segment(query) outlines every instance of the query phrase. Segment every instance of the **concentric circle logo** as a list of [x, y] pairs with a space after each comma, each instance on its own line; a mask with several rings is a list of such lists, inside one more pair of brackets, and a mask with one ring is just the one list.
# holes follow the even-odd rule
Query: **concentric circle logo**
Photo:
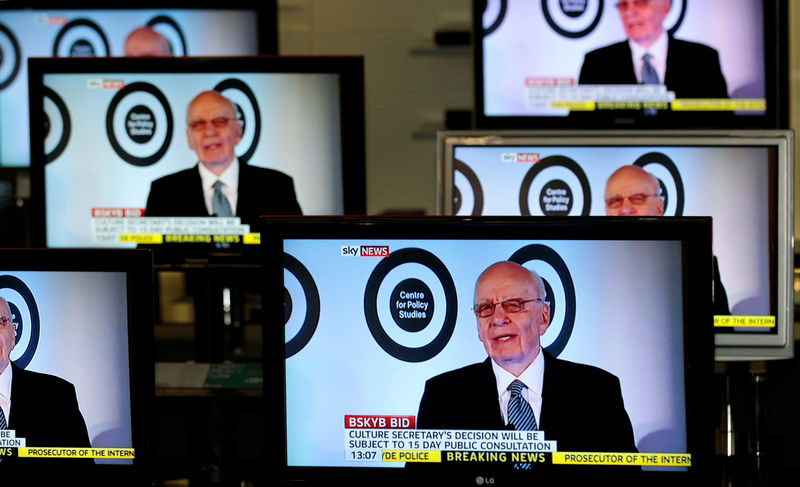
[[45, 155], [45, 163], [49, 163], [53, 161], [61, 155], [65, 149], [69, 141], [71, 134], [71, 121], [69, 112], [62, 98], [53, 90], [47, 87], [43, 87], [43, 91], [44, 97], [43, 104], [45, 119], [44, 133], [45, 135], [44, 145]]
[[555, 32], [564, 37], [574, 39], [583, 37], [591, 33], [597, 26], [602, 16], [604, 4], [603, 0], [541, 0], [542, 12], [547, 23]]
[[494, 32], [502, 23], [505, 18], [507, 10], [507, 0], [490, 0], [485, 3], [482, 17], [483, 35], [487, 36]]
[[[366, 285], [364, 297], [364, 312], [369, 331], [380, 347], [393, 357], [406, 362], [422, 362], [433, 358], [443, 350], [451, 338], [455, 329], [458, 303], [456, 289], [451, 275], [440, 259], [430, 252], [419, 248], [406, 248], [391, 252], [389, 257], [383, 258], [371, 274]], [[422, 340], [426, 342], [418, 345], [400, 344], [405, 340], [412, 341]], [[442, 328], [431, 327], [434, 323]], [[392, 291], [381, 290], [387, 287]]]
[[107, 38], [101, 28], [94, 22], [88, 19], [80, 18], [69, 22], [59, 31], [55, 39], [52, 53], [54, 57], [104, 57], [110, 55], [109, 43]]
[[[455, 215], [461, 214], [462, 207], [472, 216], [478, 216], [482, 214], [484, 199], [483, 191], [479, 180], [476, 174], [467, 164], [455, 158], [454, 163], [453, 198], [453, 209], [452, 213]], [[465, 197], [467, 205], [465, 208]], [[461, 190], [462, 186], [464, 190]]]
[[682, 24], [685, 17], [688, 0], [672, 0], [670, 11], [664, 21], [664, 26], [670, 35], [674, 35]]
[[[540, 162], [534, 164], [524, 177], [521, 184], [519, 196], [519, 203], [521, 215], [528, 216], [532, 214], [530, 206], [531, 187], [538, 187], [538, 191], [534, 192], [542, 214], [548, 216], [567, 215], [574, 208], [580, 208], [580, 216], [589, 216], [591, 205], [591, 190], [588, 179], [580, 166], [573, 159], [560, 155], [543, 157]], [[545, 171], [552, 172], [551, 178], [537, 184], [533, 182], [541, 172]], [[572, 184], [580, 187], [578, 191], [566, 181], [570, 180]], [[577, 202], [573, 201], [579, 197]]]
[[237, 155], [241, 161], [246, 163], [253, 155], [257, 147], [261, 133], [261, 112], [256, 98], [253, 92], [247, 84], [239, 79], [229, 78], [218, 83], [213, 89], [232, 101], [237, 108], [237, 118], [242, 125], [243, 130], [241, 142], [237, 146]]
[[11, 358], [15, 365], [24, 369], [29, 365], [37, 349], [40, 336], [40, 317], [38, 307], [34, 297], [27, 285], [17, 277], [9, 275], [0, 275], [0, 294], [7, 300], [12, 316], [12, 321], [15, 328], [15, 347], [12, 351]]
[[[548, 338], [556, 333], [556, 338], [547, 346], [543, 343], [548, 352], [557, 357], [565, 348], [573, 331], [576, 313], [576, 299], [574, 283], [566, 263], [556, 251], [549, 247], [541, 244], [532, 244], [519, 249], [510, 256], [508, 260], [519, 264], [536, 271], [545, 283], [546, 299], [550, 305], [550, 315], [551, 321], [547, 331], [544, 336]], [[536, 265], [527, 265], [535, 261]]]
[[[649, 152], [639, 157], [633, 164], [646, 170], [652, 174], [658, 179], [661, 190], [661, 194], [664, 200], [664, 216], [683, 216], [685, 192], [682, 178], [674, 162], [667, 155], [657, 152]], [[672, 202], [671, 195], [674, 195], [674, 203]]]
[[171, 142], [174, 128], [173, 118], [171, 108], [164, 94], [152, 84], [141, 82], [134, 82], [119, 90], [111, 100], [106, 114], [106, 129], [109, 142], [116, 153], [125, 161], [136, 166], [149, 166], [159, 161], [167, 151]]
[[[287, 337], [292, 336], [285, 342], [285, 358], [289, 358], [303, 349], [313, 336], [319, 323], [320, 313], [320, 298], [318, 290], [313, 278], [307, 269], [301, 262], [291, 255], [284, 253], [284, 309], [286, 333]], [[303, 306], [299, 306], [303, 304], [305, 309], [302, 320], [295, 320], [295, 313], [301, 313]], [[291, 297], [293, 293], [302, 294], [304, 299], [298, 300]]]
[[0, 91], [5, 88], [13, 82], [19, 73], [22, 61], [20, 46], [12, 31], [0, 22]]
[[164, 36], [167, 40], [170, 46], [171, 53], [175, 56], [189, 56], [186, 40], [181, 28], [177, 22], [169, 16], [159, 15], [148, 21], [146, 25]]

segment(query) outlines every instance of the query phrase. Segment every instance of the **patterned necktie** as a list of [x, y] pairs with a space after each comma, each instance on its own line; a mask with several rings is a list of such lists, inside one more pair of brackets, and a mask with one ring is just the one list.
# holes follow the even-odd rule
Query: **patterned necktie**
[[[520, 380], [514, 380], [510, 386], [511, 395], [508, 405], [508, 424], [516, 430], [536, 430], [537, 426], [534, 414], [530, 405], [521, 394], [525, 386]], [[531, 469], [530, 463], [515, 463], [513, 468], [520, 469]]]
[[233, 217], [230, 204], [227, 198], [222, 192], [222, 188], [225, 184], [218, 180], [213, 184], [214, 192], [212, 202], [212, 212], [218, 217]]
[[[649, 53], [647, 53], [642, 56], [643, 62], [642, 70], [641, 74], [642, 84], [649, 85], [655, 85], [659, 84], [658, 74], [653, 66], [650, 62], [653, 56]], [[653, 108], [645, 108], [644, 111], [645, 115], [651, 116], [656, 114], [657, 110]]]
[[[6, 420], [5, 415], [2, 408], [0, 408], [0, 430], [3, 430], [7, 428], [7, 424]], [[3, 458], [4, 457], [0, 456], [0, 462], [2, 462]]]

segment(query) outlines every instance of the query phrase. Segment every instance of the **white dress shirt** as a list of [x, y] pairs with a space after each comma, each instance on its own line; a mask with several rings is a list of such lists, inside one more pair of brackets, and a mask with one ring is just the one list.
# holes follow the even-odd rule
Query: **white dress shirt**
[[7, 424], [9, 421], [11, 398], [11, 392], [12, 370], [10, 363], [9, 363], [0, 375], [0, 408], [2, 408]]
[[213, 214], [213, 210], [212, 201], [214, 193], [214, 184], [218, 179], [223, 183], [222, 192], [228, 199], [233, 215], [235, 215], [238, 201], [238, 197], [239, 161], [237, 157], [233, 161], [230, 165], [220, 176], [216, 175], [207, 168], [201, 163], [198, 163], [199, 171], [204, 192], [204, 199], [209, 216]]
[[526, 387], [523, 391], [524, 398], [530, 405], [532, 409], [538, 426], [540, 420], [542, 401], [543, 380], [544, 368], [544, 359], [542, 350], [540, 346], [538, 354], [532, 363], [517, 377], [504, 369], [492, 360], [491, 362], [496, 381], [500, 408], [504, 423], [508, 424], [508, 404], [511, 394], [509, 387], [514, 380], [518, 379], [524, 383]]
[[668, 34], [664, 31], [652, 45], [648, 48], [643, 47], [632, 40], [628, 41], [631, 50], [634, 69], [638, 83], [642, 83], [642, 70], [644, 63], [643, 56], [648, 53], [651, 55], [650, 63], [657, 73], [660, 84], [664, 84], [665, 79], [668, 44]]

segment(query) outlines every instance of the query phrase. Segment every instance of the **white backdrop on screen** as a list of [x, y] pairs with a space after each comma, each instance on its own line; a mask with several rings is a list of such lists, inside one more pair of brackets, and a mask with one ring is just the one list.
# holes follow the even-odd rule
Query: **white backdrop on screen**
[[[639, 450], [653, 452], [686, 451], [684, 388], [681, 250], [679, 242], [569, 241], [507, 241], [287, 240], [284, 249], [306, 266], [319, 290], [321, 315], [316, 332], [306, 346], [286, 361], [287, 464], [298, 466], [344, 465], [344, 415], [416, 415], [425, 381], [434, 375], [486, 359], [486, 353], [478, 338], [476, 320], [471, 308], [476, 277], [490, 264], [507, 259], [517, 250], [531, 243], [543, 244], [555, 250], [564, 260], [574, 281], [576, 300], [574, 331], [559, 358], [598, 366], [620, 377], [626, 409], [630, 416]], [[339, 256], [341, 245], [389, 245], [391, 253], [412, 246], [429, 251], [443, 262], [455, 283], [457, 299], [457, 320], [452, 338], [438, 355], [417, 364], [396, 359], [383, 350], [371, 335], [364, 315], [365, 285], [380, 259]], [[385, 277], [378, 293], [378, 312], [382, 326], [396, 342], [407, 347], [421, 346], [419, 338], [399, 327], [385, 311], [389, 294], [398, 280], [414, 276], [426, 283], [434, 296], [434, 316], [424, 333], [429, 337], [442, 328], [447, 304], [438, 278], [420, 264], [408, 263], [394, 268], [404, 276]], [[541, 273], [555, 289], [559, 286], [548, 263], [532, 261], [524, 265]], [[543, 338], [543, 346], [551, 345], [560, 329], [554, 323], [562, 318], [557, 309], [553, 324]], [[557, 307], [564, 308], [563, 294], [556, 293]], [[292, 303], [303, 299], [302, 295], [292, 295]], [[367, 466], [388, 466], [381, 461]]]
[[[199, 92], [212, 89], [223, 80], [234, 78], [243, 81], [255, 95], [261, 116], [261, 131], [256, 149], [248, 164], [280, 170], [293, 178], [298, 201], [304, 214], [343, 214], [340, 113], [338, 76], [332, 74], [192, 73], [188, 74], [118, 74], [110, 75], [60, 74], [45, 75], [45, 85], [53, 90], [64, 100], [72, 120], [72, 134], [63, 153], [45, 167], [47, 244], [51, 247], [78, 246], [98, 246], [91, 239], [91, 208], [102, 207], [125, 208], [144, 208], [152, 180], [197, 165], [196, 154], [189, 149], [185, 130], [186, 107]], [[86, 84], [91, 80], [111, 78], [125, 83], [146, 82], [160, 90], [168, 102], [174, 123], [173, 133], [166, 152], [159, 161], [147, 166], [137, 166], [124, 161], [112, 147], [106, 132], [106, 118], [110, 103], [117, 90], [91, 87]], [[120, 146], [137, 157], [153, 154], [165, 140], [166, 128], [162, 106], [151, 94], [138, 92], [124, 97], [115, 111], [114, 126]], [[136, 104], [145, 104], [151, 108], [156, 124], [153, 139], [143, 144], [134, 143], [125, 132], [125, 115]], [[236, 151], [239, 156], [247, 150], [253, 140], [254, 123], [247, 123]], [[242, 98], [240, 90], [224, 90], [224, 95]], [[243, 100], [235, 100], [247, 113], [250, 108]], [[93, 191], [75, 191], [88, 185]]]
[[[586, 36], [574, 39], [560, 35], [548, 24], [542, 10], [542, 1], [508, 0], [507, 14], [500, 26], [483, 41], [484, 61], [484, 106], [486, 115], [528, 115], [534, 113], [525, 106], [523, 99], [524, 80], [529, 77], [565, 77], [577, 80], [585, 53], [626, 39], [614, 1], [606, 1], [597, 26]], [[675, 33], [675, 38], [706, 44], [718, 50], [723, 74], [726, 79], [730, 96], [734, 98], [761, 98], [765, 97], [764, 68], [763, 18], [762, 0], [719, 0], [685, 1], [674, 0], [673, 10], [686, 6], [684, 19]], [[587, 20], [572, 20], [560, 13], [559, 0], [548, 0], [549, 9], [556, 23], [575, 31], [587, 28], [592, 23]], [[497, 18], [499, 0], [489, 0], [483, 26]], [[587, 10], [583, 17], [595, 17], [599, 0], [586, 0]], [[665, 20], [665, 29], [676, 23], [678, 14], [674, 11]], [[713, 19], [726, 19], [720, 23]]]
[[[129, 372], [126, 275], [122, 273], [38, 272], [0, 271], [0, 275], [11, 275], [23, 281], [30, 290], [36, 302], [40, 317], [40, 335], [35, 354], [26, 369], [58, 376], [75, 385], [80, 411], [85, 419], [92, 447], [132, 447]], [[20, 294], [9, 288], [0, 289], [0, 296], [17, 306], [29, 327], [31, 322], [28, 308]], [[11, 353], [11, 360], [15, 361], [24, 353], [29, 342], [29, 334], [23, 331], [23, 337]]]
[[[93, 48], [96, 56], [124, 56], [124, 40], [133, 29], [144, 26], [155, 17], [165, 16], [175, 22], [186, 41], [186, 52], [182, 47], [177, 29], [165, 22], [158, 22], [152, 27], [168, 39], [176, 55], [207, 56], [258, 55], [258, 35], [255, 11], [239, 10], [145, 9], [125, 10], [50, 10], [0, 11], [0, 23], [8, 29], [20, 45], [22, 58], [19, 73], [7, 87], [0, 91], [0, 166], [28, 166], [30, 160], [29, 149], [27, 57], [52, 57], [58, 35], [64, 31], [56, 54], [60, 57], [68, 57], [70, 45], [85, 39]], [[0, 32], [0, 48], [4, 54], [4, 62], [0, 64], [0, 82], [9, 78], [13, 56], [9, 37]], [[110, 50], [106, 53], [102, 38], [96, 29], [87, 25], [69, 27], [69, 23], [83, 18], [93, 23], [106, 38]]]

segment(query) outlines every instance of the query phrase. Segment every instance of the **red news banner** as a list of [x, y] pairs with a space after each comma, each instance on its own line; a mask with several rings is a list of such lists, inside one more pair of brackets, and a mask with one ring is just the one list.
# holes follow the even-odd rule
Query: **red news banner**
[[474, 430], [417, 430], [415, 416], [377, 415], [344, 415], [345, 460], [349, 462], [432, 463], [507, 463], [605, 465], [655, 466], [660, 467], [691, 467], [691, 455], [684, 453], [625, 453], [603, 452], [558, 452], [556, 441], [546, 440], [544, 431]]

